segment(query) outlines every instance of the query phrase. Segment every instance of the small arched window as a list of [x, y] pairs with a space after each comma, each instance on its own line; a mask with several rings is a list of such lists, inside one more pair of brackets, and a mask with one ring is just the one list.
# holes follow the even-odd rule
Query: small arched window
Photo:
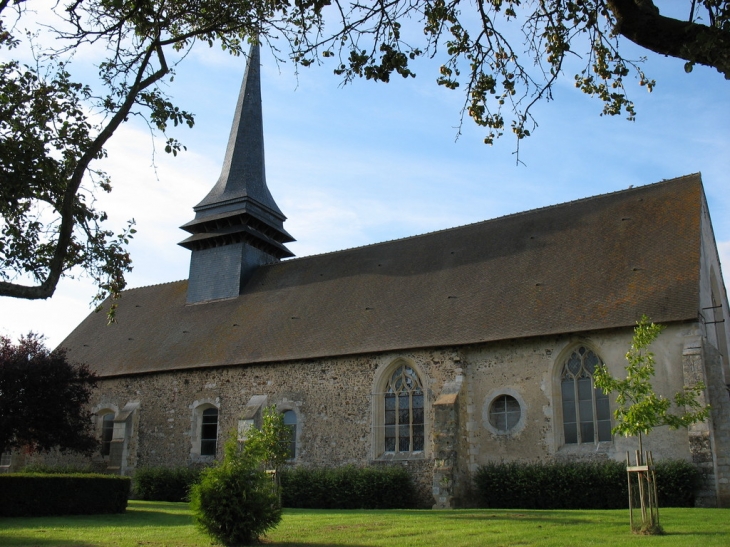
[[109, 412], [102, 416], [101, 435], [101, 456], [109, 456], [110, 452], [111, 442], [113, 438], [114, 426], [114, 420], [115, 416], [114, 413]]
[[284, 423], [289, 430], [289, 438], [287, 443], [289, 454], [289, 459], [295, 459], [296, 455], [296, 446], [297, 424], [297, 418], [296, 413], [292, 410], [287, 410], [283, 412]]
[[602, 364], [600, 358], [591, 350], [582, 345], [574, 349], [563, 364], [561, 379], [561, 390], [564, 433], [564, 443], [569, 444], [591, 443], [611, 440], [611, 431], [610, 408], [608, 396], [601, 390], [595, 387], [593, 381], [593, 374], [597, 366]]
[[405, 364], [398, 366], [389, 379], [384, 394], [384, 452], [389, 453], [407, 453], [420, 452], [424, 450], [424, 393], [420, 378], [414, 369]]
[[218, 409], [214, 407], [205, 409], [202, 413], [200, 441], [200, 456], [215, 456], [217, 449], [218, 423]]

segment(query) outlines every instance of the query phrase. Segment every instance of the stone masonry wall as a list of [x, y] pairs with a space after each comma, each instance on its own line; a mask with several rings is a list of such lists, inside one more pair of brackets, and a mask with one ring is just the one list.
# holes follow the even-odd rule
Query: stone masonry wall
[[[578, 344], [588, 345], [600, 356], [615, 376], [623, 374], [624, 356], [631, 340], [631, 329], [519, 340], [465, 347], [389, 353], [264, 365], [234, 366], [103, 379], [95, 395], [95, 410], [113, 409], [115, 413], [138, 404], [133, 416], [134, 431], [129, 441], [125, 472], [130, 475], [140, 466], [191, 466], [214, 459], [193, 452], [195, 402], [219, 407], [219, 454], [225, 436], [236, 429], [250, 398], [265, 395], [267, 403], [296, 411], [298, 420], [296, 465], [312, 466], [373, 465], [400, 465], [409, 469], [417, 482], [423, 506], [453, 507], [473, 504], [472, 479], [479, 466], [491, 461], [534, 461], [552, 459], [612, 459], [624, 461], [626, 451], [636, 449], [636, 439], [615, 438], [609, 442], [567, 445], [563, 442], [560, 409], [560, 372], [567, 353]], [[401, 358], [421, 372], [426, 394], [426, 449], [413, 457], [383, 457], [376, 453], [372, 392], [389, 367]], [[669, 397], [684, 385], [683, 350], [687, 339], [697, 335], [696, 324], [669, 326], [653, 348], [657, 358], [656, 391]], [[655, 459], [693, 459], [688, 432], [659, 428], [645, 439], [645, 448], [653, 451]], [[520, 404], [520, 420], [510, 432], [498, 432], [489, 422], [489, 407], [499, 395], [513, 396]], [[718, 429], [716, 444], [709, 454], [719, 466], [729, 466], [721, 445], [728, 437], [728, 431]], [[710, 374], [707, 380], [720, 397], [724, 386], [714, 386], [715, 380]], [[48, 455], [47, 463], [61, 460]], [[106, 463], [96, 455], [97, 466]], [[718, 405], [718, 412], [728, 412]]]
[[[212, 457], [191, 455], [194, 402], [212, 404], [219, 408], [218, 457], [221, 457], [223, 441], [229, 433], [235, 431], [249, 399], [254, 396], [266, 395], [268, 403], [295, 410], [298, 417], [297, 451], [295, 465], [315, 466], [370, 465], [401, 465], [412, 471], [424, 506], [432, 506], [432, 448], [429, 444], [424, 454], [412, 460], [381, 461], [372, 452], [372, 408], [371, 395], [376, 371], [391, 364], [396, 358], [404, 358], [415, 364], [425, 376], [427, 424], [433, 424], [433, 403], [446, 382], [454, 381], [457, 367], [453, 362], [453, 350], [435, 350], [316, 360], [279, 364], [224, 367], [111, 378], [102, 381], [94, 396], [95, 410], [120, 409], [130, 402], [139, 402], [137, 420], [125, 471], [131, 475], [135, 468], [150, 466], [184, 466], [212, 461]], [[69, 458], [50, 455], [43, 458], [46, 463], [69, 462]], [[100, 464], [101, 456], [95, 456], [96, 466]]]
[[[459, 352], [465, 379], [460, 395], [460, 438], [459, 461], [456, 468], [459, 499], [468, 500], [474, 496], [469, 490], [478, 467], [488, 462], [535, 461], [554, 459], [578, 460], [612, 459], [625, 462], [626, 451], [638, 449], [636, 438], [616, 437], [610, 442], [565, 445], [563, 438], [562, 415], [560, 403], [560, 376], [565, 358], [579, 344], [593, 349], [615, 376], [624, 377], [625, 355], [631, 343], [632, 329], [617, 330], [508, 341], [462, 348]], [[684, 385], [682, 353], [685, 338], [697, 332], [694, 324], [668, 326], [652, 348], [657, 358], [657, 374], [653, 384], [658, 393], [670, 397]], [[655, 459], [691, 459], [687, 430], [673, 431], [659, 427], [645, 439], [645, 448], [653, 451]], [[501, 395], [513, 396], [519, 402], [522, 414], [518, 425], [508, 432], [497, 431], [489, 422], [490, 404]], [[616, 396], [610, 396], [612, 412]]]

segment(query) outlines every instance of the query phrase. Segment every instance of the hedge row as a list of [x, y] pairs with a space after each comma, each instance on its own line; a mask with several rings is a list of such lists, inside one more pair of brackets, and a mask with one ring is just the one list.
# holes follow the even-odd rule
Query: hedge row
[[129, 477], [94, 474], [0, 474], [0, 517], [19, 517], [82, 514], [123, 513], [126, 509], [131, 483]]
[[178, 467], [172, 468], [151, 467], [147, 468], [141, 468], [136, 471], [134, 477], [134, 486], [135, 496], [141, 500], [180, 502], [189, 500], [189, 493], [191, 486], [199, 481], [201, 469], [197, 468]]
[[89, 474], [98, 473], [99, 469], [95, 470], [89, 465], [57, 465], [35, 464], [28, 464], [20, 470], [20, 473], [25, 474]]
[[284, 470], [281, 474], [282, 506], [292, 508], [343, 509], [373, 509], [412, 508], [417, 506], [417, 495], [411, 476], [406, 469], [399, 467], [373, 467], [359, 468], [351, 466], [336, 468], [306, 468], [302, 467]]
[[[618, 509], [628, 507], [628, 490], [625, 463], [613, 461], [591, 463], [579, 462], [525, 463], [492, 463], [480, 467], [474, 479], [480, 507], [534, 509]], [[686, 461], [663, 461], [655, 465], [659, 507], [694, 507], [695, 494], [700, 484], [700, 476], [696, 467]]]

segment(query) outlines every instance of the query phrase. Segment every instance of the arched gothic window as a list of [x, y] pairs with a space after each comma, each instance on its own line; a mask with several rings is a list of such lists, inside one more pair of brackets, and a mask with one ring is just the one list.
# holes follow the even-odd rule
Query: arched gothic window
[[593, 375], [595, 368], [603, 362], [593, 351], [583, 346], [574, 349], [564, 363], [561, 378], [561, 388], [564, 432], [564, 440], [566, 444], [592, 443], [611, 440], [611, 426], [609, 400], [607, 395], [593, 385]]
[[407, 453], [420, 452], [424, 450], [424, 393], [420, 378], [414, 369], [405, 364], [398, 366], [388, 380], [384, 395], [384, 453]]

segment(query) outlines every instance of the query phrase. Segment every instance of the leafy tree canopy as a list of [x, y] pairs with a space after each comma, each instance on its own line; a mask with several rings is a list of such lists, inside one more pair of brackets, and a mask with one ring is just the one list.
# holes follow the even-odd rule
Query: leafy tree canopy
[[[688, 72], [696, 64], [711, 66], [730, 78], [730, 8], [727, 0], [677, 0], [661, 3], [675, 13], [682, 5], [682, 18], [663, 16], [652, 0], [394, 0], [366, 3], [331, 0], [137, 0], [71, 0], [52, 5], [57, 22], [42, 27], [43, 35], [56, 38], [52, 49], [35, 42], [33, 63], [26, 65], [12, 58], [32, 2], [0, 0], [0, 296], [34, 299], [51, 297], [60, 278], [80, 270], [93, 277], [99, 289], [96, 300], [119, 295], [132, 264], [125, 247], [134, 233], [133, 222], [116, 234], [105, 226], [106, 214], [95, 207], [95, 194], [112, 189], [110, 179], [95, 166], [115, 131], [132, 116], [142, 116], [152, 128], [165, 134], [169, 127], [194, 124], [193, 114], [176, 107], [161, 85], [172, 80], [175, 66], [196, 42], [219, 46], [237, 56], [252, 36], [269, 45], [281, 60], [288, 58], [302, 66], [334, 61], [334, 72], [347, 81], [360, 77], [386, 82], [395, 74], [411, 77], [414, 59], [436, 56], [442, 62], [436, 83], [464, 94], [464, 113], [485, 130], [485, 143], [492, 143], [509, 129], [519, 141], [536, 128], [530, 109], [539, 100], [548, 100], [569, 56], [582, 60], [582, 68], [574, 75], [576, 88], [601, 100], [604, 114], [635, 116], [634, 105], [626, 96], [625, 83], [633, 73], [639, 84], [651, 90], [655, 82], [641, 70], [640, 63], [622, 56], [621, 36], [648, 50], [683, 59]], [[73, 53], [89, 47], [99, 59], [96, 81], [78, 82], [72, 75]], [[174, 155], [184, 147], [176, 139], [168, 138], [165, 150]]]
[[0, 337], [0, 452], [16, 449], [35, 451], [46, 451], [55, 448], [91, 453], [99, 444], [92, 428], [91, 414], [87, 408], [92, 390], [96, 385], [97, 376], [84, 365], [74, 365], [68, 362], [64, 350], [49, 351], [44, 345], [42, 336], [31, 333], [14, 345], [7, 337]]

